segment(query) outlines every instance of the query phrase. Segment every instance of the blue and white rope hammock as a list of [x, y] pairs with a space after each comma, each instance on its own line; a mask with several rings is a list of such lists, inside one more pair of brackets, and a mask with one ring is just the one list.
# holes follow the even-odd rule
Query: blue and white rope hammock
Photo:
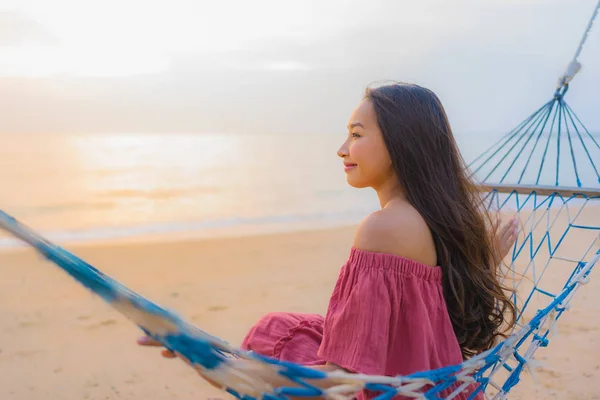
[[[183, 358], [206, 377], [223, 386], [224, 390], [241, 399], [286, 399], [291, 396], [351, 399], [360, 389], [369, 389], [380, 393], [376, 399], [390, 399], [397, 395], [424, 399], [454, 398], [468, 387], [478, 389], [471, 397], [482, 391], [487, 398], [503, 399], [518, 382], [524, 370], [531, 372], [535, 362], [533, 356], [537, 349], [548, 345], [554, 325], [566, 309], [577, 290], [589, 280], [591, 270], [600, 260], [600, 212], [587, 208], [600, 206], [600, 146], [597, 140], [584, 126], [564, 99], [569, 83], [580, 68], [578, 57], [600, 7], [599, 1], [576, 52], [552, 99], [472, 162], [470, 166], [474, 174], [484, 176], [481, 188], [487, 206], [497, 211], [518, 213], [524, 227], [515, 245], [504, 275], [507, 282], [511, 282], [515, 292], [513, 299], [518, 307], [517, 322], [509, 337], [493, 348], [458, 365], [396, 377], [374, 376], [338, 372], [328, 373], [246, 352], [187, 323], [176, 314], [160, 307], [130, 290], [68, 251], [48, 241], [6, 213], [0, 211], [0, 227], [26, 242], [136, 324], [147, 334]], [[260, 377], [266, 374], [276, 374], [287, 379], [289, 386], [273, 388]], [[337, 382], [329, 389], [322, 389], [315, 383], [327, 377]], [[576, 183], [572, 188], [558, 185], [569, 177]], [[241, 369], [235, 359], [246, 359], [251, 367]], [[571, 249], [571, 254], [564, 254], [563, 248]]]

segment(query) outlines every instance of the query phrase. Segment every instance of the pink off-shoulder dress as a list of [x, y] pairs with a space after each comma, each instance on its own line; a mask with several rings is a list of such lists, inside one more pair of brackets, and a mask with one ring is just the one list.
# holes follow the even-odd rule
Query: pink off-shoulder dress
[[[293, 313], [270, 313], [261, 318], [249, 331], [242, 344], [243, 348], [267, 356], [308, 366], [321, 365], [330, 362], [352, 372], [387, 376], [406, 375], [461, 363], [463, 359], [448, 313], [441, 286], [442, 271], [440, 267], [432, 267], [397, 255], [365, 251], [352, 247], [348, 260], [342, 268], [329, 303], [326, 315]], [[373, 393], [362, 392], [357, 395], [358, 400], [373, 397]], [[455, 399], [468, 399], [466, 391]]]

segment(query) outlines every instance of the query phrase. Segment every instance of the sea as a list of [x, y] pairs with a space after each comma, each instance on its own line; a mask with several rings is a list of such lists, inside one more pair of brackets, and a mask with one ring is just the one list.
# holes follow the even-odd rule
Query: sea
[[[354, 225], [380, 206], [375, 193], [369, 189], [354, 189], [347, 184], [341, 161], [335, 153], [347, 135], [343, 132], [335, 134], [263, 134], [195, 133], [9, 134], [0, 134], [0, 209], [52, 240], [61, 243], [100, 241], [151, 236], [162, 237], [176, 234], [209, 237], [271, 233], [338, 227]], [[473, 160], [502, 135], [456, 134], [459, 148], [466, 161]], [[0, 231], [0, 249], [21, 246], [20, 242]], [[591, 169], [579, 171], [584, 180], [597, 182], [595, 172]], [[562, 184], [576, 186], [573, 178], [564, 178]], [[579, 149], [577, 156], [585, 161], [586, 153]]]

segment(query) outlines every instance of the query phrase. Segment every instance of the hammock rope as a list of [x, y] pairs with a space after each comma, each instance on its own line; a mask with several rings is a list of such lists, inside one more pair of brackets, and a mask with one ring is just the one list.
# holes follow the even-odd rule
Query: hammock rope
[[[517, 385], [525, 371], [533, 375], [538, 364], [533, 357], [539, 348], [548, 346], [557, 322], [580, 287], [589, 281], [591, 269], [600, 262], [599, 215], [585, 206], [600, 207], [600, 174], [594, 160], [600, 160], [600, 145], [564, 100], [570, 82], [581, 66], [578, 59], [600, 8], [599, 0], [572, 61], [551, 99], [476, 158], [468, 167], [474, 175], [482, 176], [482, 197], [488, 209], [501, 213], [517, 213], [523, 225], [503, 272], [503, 283], [511, 283], [514, 290], [512, 298], [517, 308], [516, 323], [508, 337], [490, 349], [458, 365], [394, 377], [353, 374], [340, 371], [328, 373], [244, 351], [189, 324], [176, 314], [155, 304], [124, 286], [68, 251], [49, 241], [8, 214], [0, 210], [0, 226], [33, 247], [40, 254], [57, 265], [128, 318], [148, 335], [182, 358], [205, 377], [223, 386], [223, 390], [240, 399], [286, 400], [291, 396], [320, 397], [337, 400], [352, 399], [357, 391], [365, 389], [377, 392], [376, 400], [388, 400], [399, 395], [413, 398], [436, 399], [454, 399], [466, 390], [474, 390], [469, 399], [483, 392], [486, 399], [503, 399]], [[269, 374], [285, 378], [289, 384], [272, 388], [266, 378]], [[325, 378], [334, 383], [324, 390], [317, 383]], [[559, 182], [575, 182], [576, 187], [559, 186]], [[563, 140], [568, 151], [560, 151]], [[571, 249], [569, 255], [560, 249]]]
[[[511, 180], [517, 184], [548, 185], [560, 186], [562, 181], [574, 182], [579, 187], [589, 187], [589, 183], [582, 181], [582, 176], [596, 176], [592, 187], [600, 183], [600, 171], [594, 160], [600, 160], [600, 145], [594, 136], [587, 129], [573, 110], [564, 99], [569, 87], [569, 83], [580, 69], [579, 57], [600, 10], [600, 0], [594, 10], [567, 71], [559, 80], [559, 84], [550, 100], [523, 121], [515, 128], [506, 134], [471, 162], [470, 167], [473, 175], [481, 175], [483, 182], [503, 183]], [[546, 137], [543, 152], [536, 151], [540, 142], [544, 142], [543, 137]], [[547, 162], [552, 153], [555, 163]], [[586, 159], [584, 165], [579, 159], [582, 154]], [[543, 167], [554, 167], [553, 172]], [[520, 163], [521, 167], [513, 170]], [[570, 170], [570, 176], [565, 174]], [[560, 146], [567, 146], [566, 150]], [[555, 141], [555, 146], [550, 145]]]
[[593, 11], [593, 12], [580, 41], [573, 58], [569, 64], [564, 74], [559, 80], [558, 89], [568, 84], [581, 69], [581, 65], [578, 60], [580, 54], [591, 30], [595, 20], [600, 10], [600, 0]]

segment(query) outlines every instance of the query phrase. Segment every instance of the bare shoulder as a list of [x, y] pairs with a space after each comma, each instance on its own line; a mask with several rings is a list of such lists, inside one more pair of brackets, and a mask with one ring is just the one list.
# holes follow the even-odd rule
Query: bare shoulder
[[407, 204], [398, 204], [372, 213], [360, 224], [356, 232], [354, 243], [354, 247], [361, 250], [375, 252], [394, 254], [415, 260], [430, 265], [436, 265], [435, 247], [431, 233], [426, 223], [419, 213], [411, 206]]

